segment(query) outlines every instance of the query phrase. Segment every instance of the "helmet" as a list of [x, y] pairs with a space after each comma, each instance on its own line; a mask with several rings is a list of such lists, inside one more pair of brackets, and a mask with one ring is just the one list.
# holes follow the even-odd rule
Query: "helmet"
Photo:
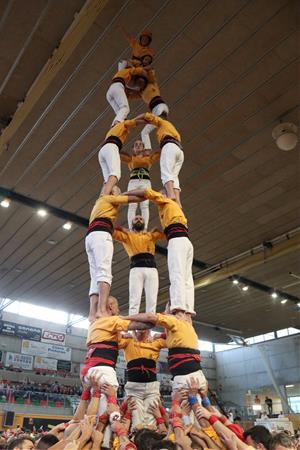
[[140, 33], [140, 37], [145, 36], [147, 36], [151, 41], [152, 39], [152, 32], [149, 30], [145, 30]]

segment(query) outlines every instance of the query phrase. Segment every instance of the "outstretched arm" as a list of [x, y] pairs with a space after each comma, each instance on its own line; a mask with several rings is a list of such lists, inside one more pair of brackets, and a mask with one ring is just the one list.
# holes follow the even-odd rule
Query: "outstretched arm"
[[153, 324], [151, 323], [147, 323], [136, 321], [131, 321], [129, 325], [128, 330], [145, 330], [149, 329], [153, 327]]
[[138, 203], [143, 201], [144, 199], [145, 198], [140, 196], [134, 195], [132, 195], [130, 191], [128, 197], [128, 203]]
[[142, 198], [144, 201], [145, 189], [136, 189], [134, 190], [133, 190], [123, 193], [123, 195], [128, 195], [129, 197], [133, 196], [138, 197], [142, 197]]
[[155, 325], [157, 322], [157, 315], [152, 313], [140, 313], [135, 315], [127, 316], [123, 317], [123, 319], [128, 320], [130, 320], [134, 322], [144, 322], [150, 324], [148, 323]]
[[130, 162], [132, 158], [130, 157], [132, 156], [125, 152], [120, 152], [120, 158], [122, 162], [128, 163]]
[[122, 26], [120, 28], [128, 42], [131, 47], [136, 41], [136, 40], [133, 36], [128, 33], [126, 29]]

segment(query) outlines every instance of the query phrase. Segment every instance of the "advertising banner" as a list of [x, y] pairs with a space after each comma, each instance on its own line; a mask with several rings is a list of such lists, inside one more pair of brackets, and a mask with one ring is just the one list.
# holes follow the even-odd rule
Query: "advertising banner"
[[58, 360], [57, 363], [57, 371], [67, 372], [71, 372], [71, 363], [70, 361]]
[[54, 343], [62, 345], [66, 344], [65, 343], [65, 337], [66, 337], [65, 333], [48, 330], [43, 329], [42, 334], [41, 341], [43, 342], [50, 343]]
[[36, 342], [29, 340], [22, 340], [21, 353], [34, 356], [41, 356], [47, 358], [62, 359], [67, 361], [71, 361], [71, 348], [60, 345], [54, 344], [49, 344], [40, 342]]
[[41, 328], [18, 324], [13, 322], [4, 321], [0, 320], [0, 334], [11, 336], [19, 337], [21, 339], [29, 339], [35, 341], [39, 341], [41, 340], [42, 330]]
[[33, 366], [33, 357], [31, 356], [24, 355], [17, 353], [7, 352], [5, 357], [5, 361], [4, 365], [7, 367], [11, 367], [19, 369], [28, 370], [32, 370]]
[[57, 370], [57, 360], [43, 357], [39, 356], [35, 356], [34, 361], [34, 369], [40, 370], [55, 371]]

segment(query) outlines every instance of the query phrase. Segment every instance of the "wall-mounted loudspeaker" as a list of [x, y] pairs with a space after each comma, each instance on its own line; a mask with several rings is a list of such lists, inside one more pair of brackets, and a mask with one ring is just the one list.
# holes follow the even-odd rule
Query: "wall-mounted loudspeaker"
[[14, 411], [6, 411], [4, 417], [3, 427], [4, 426], [9, 427], [13, 426], [14, 421], [15, 413]]

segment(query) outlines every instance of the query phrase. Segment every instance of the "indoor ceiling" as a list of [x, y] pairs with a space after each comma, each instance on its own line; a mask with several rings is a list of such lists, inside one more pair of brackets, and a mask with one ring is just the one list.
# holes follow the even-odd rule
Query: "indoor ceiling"
[[[143, 29], [150, 28], [154, 34], [153, 46], [156, 51], [154, 63], [163, 97], [170, 106], [170, 118], [182, 135], [185, 159], [181, 173], [182, 199], [197, 260], [213, 266], [299, 227], [299, 145], [289, 153], [279, 150], [272, 139], [271, 130], [282, 120], [298, 124], [299, 104], [297, 1], [275, 0], [188, 0], [184, 3], [180, 0], [99, 0], [99, 13], [68, 57], [57, 58], [57, 66], [50, 61], [43, 72], [43, 83], [34, 82], [57, 48], [68, 29], [78, 32], [78, 13], [85, 3], [81, 0], [27, 0], [26, 6], [19, 0], [0, 0], [0, 118], [2, 126], [15, 127], [17, 106], [25, 100], [24, 107], [34, 100], [21, 122], [12, 133], [7, 146], [0, 147], [0, 185], [24, 195], [87, 218], [101, 188], [102, 178], [96, 154], [114, 115], [105, 96], [119, 59], [130, 55], [120, 27], [135, 35]], [[87, 315], [89, 272], [84, 246], [85, 228], [75, 225], [69, 232], [62, 228], [63, 221], [51, 215], [41, 219], [31, 207], [12, 202], [9, 208], [0, 210], [0, 296]], [[300, 312], [291, 300], [284, 305], [264, 292], [250, 288], [246, 293], [226, 278], [196, 290], [196, 310], [200, 336], [218, 341], [227, 341], [226, 333], [250, 336], [290, 326], [300, 327]], [[244, 270], [243, 276], [300, 298], [299, 252], [296, 248], [277, 258]], [[126, 312], [128, 305], [128, 259], [121, 245], [115, 244], [112, 293], [119, 298], [122, 312]], [[157, 258], [161, 290], [166, 291], [168, 284], [166, 258], [159, 254]], [[130, 118], [147, 109], [141, 102], [132, 102]], [[152, 169], [152, 186], [160, 188], [159, 165]], [[151, 206], [150, 227], [158, 225], [156, 208]], [[127, 188], [128, 170], [123, 166], [122, 189]], [[223, 332], [203, 326], [203, 322], [224, 328]], [[125, 145], [128, 152], [136, 134], [136, 130]], [[125, 225], [126, 211], [122, 211], [119, 221]], [[195, 266], [195, 278], [201, 277], [201, 271]]]

